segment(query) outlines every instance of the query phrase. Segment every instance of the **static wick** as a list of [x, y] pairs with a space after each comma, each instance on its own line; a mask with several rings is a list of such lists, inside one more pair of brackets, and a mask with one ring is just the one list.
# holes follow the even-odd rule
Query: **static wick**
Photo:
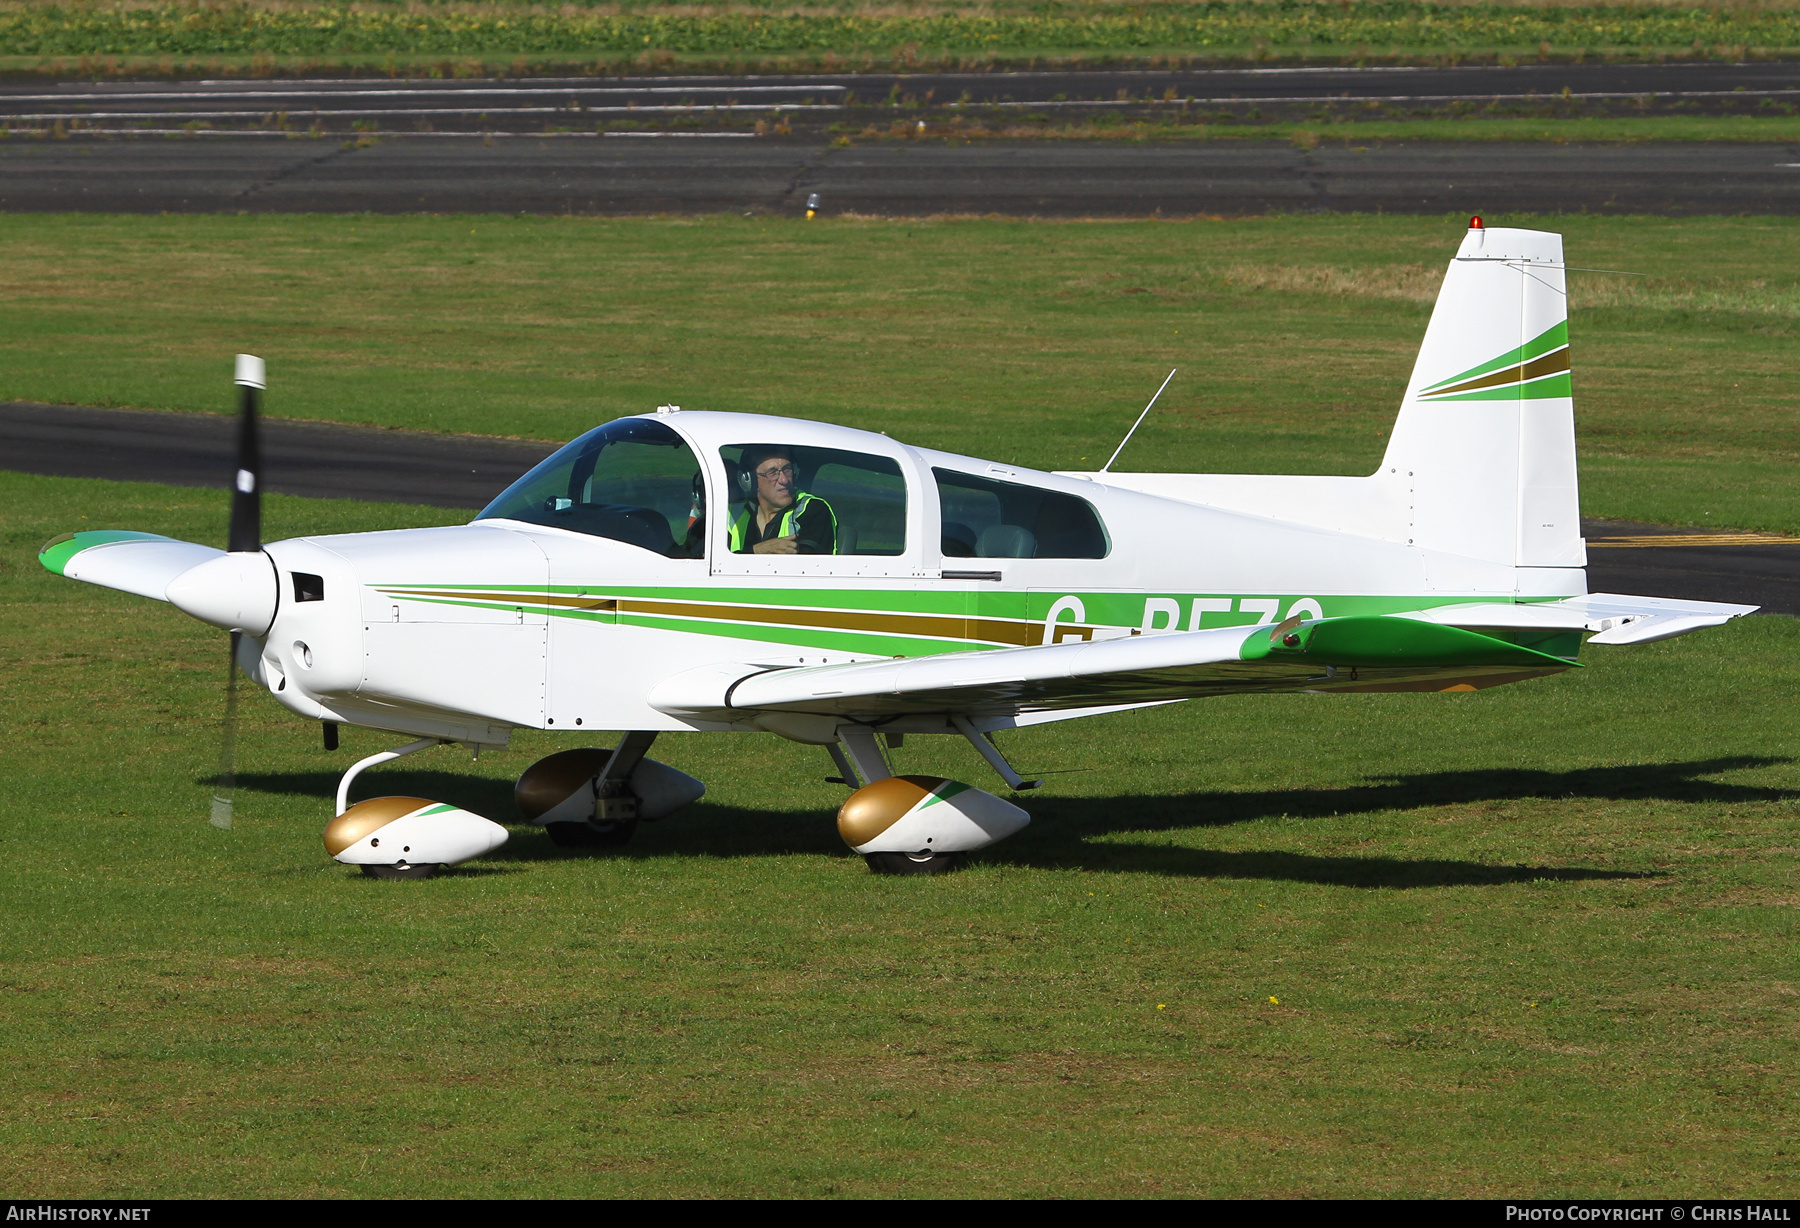
[[1152, 408], [1163, 391], [1172, 380], [1179, 368], [1172, 369], [1115, 451], [1099, 472], [1106, 473]]

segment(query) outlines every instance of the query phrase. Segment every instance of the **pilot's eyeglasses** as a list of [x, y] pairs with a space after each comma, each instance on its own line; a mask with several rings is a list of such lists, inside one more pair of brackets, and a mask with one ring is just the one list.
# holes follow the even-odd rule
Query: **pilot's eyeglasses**
[[757, 471], [756, 476], [760, 479], [794, 478], [797, 471], [795, 465], [789, 464], [781, 466]]

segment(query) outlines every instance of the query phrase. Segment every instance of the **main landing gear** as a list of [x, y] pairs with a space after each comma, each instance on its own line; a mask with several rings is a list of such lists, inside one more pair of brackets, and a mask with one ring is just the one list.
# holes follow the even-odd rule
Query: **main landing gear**
[[563, 848], [620, 848], [630, 841], [640, 821], [653, 821], [699, 799], [705, 792], [702, 782], [645, 756], [658, 735], [653, 731], [634, 731], [624, 734], [617, 748], [578, 748], [552, 754], [532, 765], [517, 781], [514, 795], [522, 817], [544, 827], [552, 842]]
[[637, 829], [637, 819], [624, 819], [602, 822], [582, 821], [553, 822], [545, 824], [545, 831], [553, 843], [560, 847], [571, 848], [617, 848], [628, 844]]
[[[841, 775], [835, 778], [855, 790], [839, 811], [838, 830], [847, 844], [863, 857], [871, 872], [886, 875], [921, 875], [949, 873], [961, 863], [963, 854], [1009, 836], [1029, 824], [1029, 815], [1014, 804], [965, 783], [932, 776], [893, 776], [874, 728], [848, 725], [837, 728], [838, 740], [827, 747]], [[1014, 790], [1035, 787], [1018, 776], [990, 743], [965, 718], [957, 717], [953, 726], [967, 737]], [[889, 748], [900, 745], [900, 734], [885, 734]]]
[[887, 875], [921, 875], [949, 873], [961, 865], [961, 853], [914, 853], [878, 852], [865, 854], [863, 859], [872, 873]]
[[657, 735], [654, 731], [627, 732], [616, 749], [587, 748], [561, 752], [539, 761], [522, 776], [515, 787], [515, 798], [526, 817], [542, 824], [553, 843], [566, 848], [615, 848], [625, 846], [635, 833], [640, 817], [640, 799], [631, 782]]

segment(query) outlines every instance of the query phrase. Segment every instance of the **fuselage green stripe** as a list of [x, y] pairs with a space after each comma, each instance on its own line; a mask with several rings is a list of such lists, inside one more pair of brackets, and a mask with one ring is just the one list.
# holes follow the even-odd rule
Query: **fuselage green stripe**
[[[1282, 616], [1324, 617], [1375, 616], [1413, 611], [1424, 605], [1509, 602], [1495, 595], [1471, 595], [1463, 603], [1436, 595], [1219, 598], [1184, 594], [1126, 593], [1072, 593], [1085, 607], [1080, 622], [1059, 620], [1052, 629], [1045, 626], [1049, 609], [1065, 595], [1052, 592], [983, 593], [980, 610], [962, 611], [969, 635], [943, 634], [958, 622], [936, 612], [921, 612], [918, 627], [908, 627], [904, 609], [893, 609], [907, 595], [902, 589], [854, 595], [840, 590], [811, 594], [836, 598], [829, 606], [807, 606], [794, 591], [734, 592], [734, 596], [775, 598], [761, 607], [788, 617], [756, 620], [757, 605], [733, 606], [729, 617], [717, 614], [724, 603], [714, 600], [695, 601], [692, 615], [669, 609], [667, 589], [604, 590], [604, 600], [623, 602], [621, 608], [585, 608], [536, 604], [547, 590], [511, 585], [518, 603], [449, 598], [384, 590], [392, 599], [411, 603], [517, 614], [522, 611], [553, 618], [868, 655], [910, 657], [1038, 644], [1054, 639], [1142, 630], [1147, 611], [1156, 603], [1159, 613], [1174, 605], [1175, 623], [1159, 617], [1150, 629], [1154, 633], [1191, 629], [1194, 602], [1227, 600], [1238, 609], [1202, 611], [1202, 629], [1267, 625]], [[894, 625], [879, 628], [833, 625], [834, 619], [861, 614], [844, 597], [888, 598], [867, 603], [890, 607], [878, 612]], [[626, 591], [663, 596], [662, 610], [630, 609]], [[507, 592], [507, 586], [468, 586], [471, 592]], [[602, 599], [602, 591], [591, 588], [571, 591]], [[794, 620], [796, 612], [816, 616], [817, 622]], [[706, 590], [684, 590], [705, 597]]]

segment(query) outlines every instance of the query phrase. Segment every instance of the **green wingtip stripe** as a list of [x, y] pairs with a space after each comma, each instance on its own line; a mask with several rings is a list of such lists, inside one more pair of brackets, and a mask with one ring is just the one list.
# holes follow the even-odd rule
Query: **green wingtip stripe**
[[65, 575], [68, 562], [76, 555], [87, 549], [127, 541], [177, 541], [164, 535], [124, 530], [90, 530], [64, 534], [51, 540], [41, 547], [38, 557], [41, 564], [47, 569], [58, 575]]
[[1509, 365], [1519, 365], [1535, 357], [1568, 344], [1567, 320], [1559, 323], [1517, 348], [1489, 361], [1449, 378], [1441, 380], [1421, 390], [1420, 395], [1498, 370]]
[[438, 814], [457, 809], [454, 805], [446, 804], [439, 804], [416, 812], [415, 816], [426, 816]]

